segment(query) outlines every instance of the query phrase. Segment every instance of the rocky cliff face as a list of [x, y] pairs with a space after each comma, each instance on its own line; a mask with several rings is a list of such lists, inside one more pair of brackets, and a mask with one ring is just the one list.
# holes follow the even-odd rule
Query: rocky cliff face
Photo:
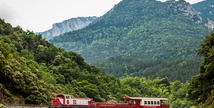
[[209, 27], [207, 28], [213, 31], [214, 29], [214, 21], [210, 20], [211, 19], [206, 19], [205, 26]]
[[180, 0], [178, 1], [174, 0], [170, 0], [166, 2], [170, 3], [169, 4], [170, 8], [174, 9], [174, 12], [177, 13], [182, 13], [186, 16], [187, 16], [193, 20], [194, 22], [198, 23], [202, 23], [202, 18], [200, 17], [198, 12], [194, 10], [195, 9], [191, 6], [192, 5], [184, 0]]
[[48, 40], [49, 40], [64, 33], [80, 29], [87, 26], [88, 25], [96, 19], [98, 18], [94, 16], [95, 17], [83, 17], [73, 18], [66, 20], [62, 22], [53, 24], [51, 29], [48, 30], [43, 32], [39, 32], [39, 34], [40, 34], [45, 38]]

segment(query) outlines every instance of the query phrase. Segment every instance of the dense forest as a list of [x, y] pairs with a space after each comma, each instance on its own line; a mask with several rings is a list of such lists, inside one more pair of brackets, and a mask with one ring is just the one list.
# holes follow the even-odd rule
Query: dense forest
[[10, 24], [5, 23], [4, 20], [0, 20], [0, 85], [0, 91], [1, 102], [10, 104], [15, 103], [45, 104], [49, 103], [53, 96], [60, 93], [67, 93], [77, 97], [89, 97], [94, 98], [95, 101], [105, 101], [109, 99], [109, 97], [117, 97], [118, 93], [113, 93], [114, 88], [120, 88], [119, 80], [101, 71], [95, 66], [91, 66], [85, 63], [83, 58], [79, 54], [72, 52], [67, 52], [60, 48], [56, 47], [52, 44], [43, 39], [41, 35], [36, 35], [32, 32], [28, 31], [27, 32], [23, 31], [21, 27], [16, 27], [12, 28]]
[[197, 74], [196, 72], [199, 72], [199, 68], [201, 63], [199, 56], [196, 60], [190, 59], [180, 59], [172, 61], [168, 60], [145, 60], [138, 58], [127, 56], [119, 56], [117, 57], [113, 57], [109, 59], [106, 61], [97, 63], [96, 65], [110, 74], [113, 75], [118, 78], [129, 76], [141, 76], [146, 77], [152, 79], [154, 79], [158, 77], [165, 78], [163, 77], [168, 77], [170, 80], [171, 81], [179, 80], [183, 82], [190, 81], [192, 77], [193, 76]]
[[57, 94], [62, 93], [66, 93], [70, 94], [74, 97], [90, 97], [97, 101], [120, 102], [124, 96], [158, 97], [164, 97], [169, 98], [171, 108], [181, 108], [210, 107], [210, 108], [214, 107], [213, 79], [214, 77], [213, 72], [214, 62], [214, 33], [207, 37], [201, 46], [199, 54], [205, 58], [201, 66], [199, 75], [195, 76], [190, 83], [187, 82], [183, 83], [180, 81], [170, 81], [168, 77], [163, 78], [157, 77], [155, 79], [151, 79], [143, 77], [126, 77], [118, 79], [106, 74], [95, 66], [88, 65], [80, 55], [70, 51], [68, 52], [60, 48], [56, 47], [42, 38], [41, 35], [36, 35], [32, 32], [28, 31], [27, 32], [23, 31], [21, 27], [13, 27], [9, 24], [4, 22], [4, 20], [0, 19], [0, 104], [36, 104], [45, 105], [49, 104], [51, 99]]
[[[149, 78], [155, 78], [158, 76], [163, 78], [167, 76], [171, 80], [179, 80], [183, 82], [190, 81], [192, 76], [196, 75], [198, 73], [201, 62], [201, 58], [197, 56], [197, 52], [205, 36], [209, 34], [207, 29], [202, 22], [201, 18], [191, 5], [183, 0], [170, 0], [166, 2], [162, 2], [154, 0], [123, 0], [107, 13], [103, 16], [96, 20], [91, 24], [83, 29], [72, 32], [68, 32], [50, 41], [54, 44], [63, 48], [74, 51], [82, 55], [88, 63], [96, 65], [106, 72], [117, 77], [130, 76], [143, 76]], [[136, 60], [132, 60], [133, 57]]]
[[193, 78], [189, 86], [188, 93], [189, 94], [188, 97], [195, 105], [200, 107], [203, 108], [207, 107], [208, 108], [213, 108], [214, 106], [214, 33], [213, 33], [209, 36], [207, 36], [207, 37], [201, 46], [200, 51], [199, 49], [199, 54], [204, 57], [203, 64], [201, 65], [200, 72], [197, 76], [193, 77]]
[[[162, 97], [170, 99], [169, 103], [171, 108], [214, 108], [214, 32], [205, 37], [209, 32], [205, 26], [201, 22], [200, 18], [197, 13], [188, 3], [183, 0], [176, 1], [172, 0], [163, 3], [155, 0], [123, 0], [105, 15], [100, 18], [85, 28], [64, 34], [56, 38], [50, 42], [46, 41], [45, 38], [30, 31], [24, 31], [20, 26], [14, 27], [0, 18], [0, 108], [3, 105], [20, 104], [26, 104], [49, 105], [52, 98], [58, 94], [69, 94], [73, 97], [89, 97], [98, 102], [121, 102], [124, 96], [145, 97]], [[64, 48], [56, 47], [55, 44]], [[211, 2], [213, 0], [206, 0]]]
[[102, 101], [115, 102], [121, 101], [124, 96], [158, 97], [165, 97], [170, 99], [170, 105], [175, 108], [188, 107], [192, 105], [187, 99], [187, 95], [188, 83], [183, 83], [179, 81], [170, 82], [168, 78], [157, 78], [153, 80], [142, 77], [129, 77], [118, 79], [104, 73], [94, 66], [88, 65], [81, 56], [76, 53], [72, 52], [68, 52], [56, 47], [52, 44], [43, 39], [40, 35], [36, 35], [32, 32], [28, 31], [27, 32], [23, 31], [21, 27], [13, 27], [9, 24], [4, 22], [4, 20], [0, 20], [0, 82], [0, 103], [7, 104], [36, 104], [45, 105], [49, 104], [51, 100], [56, 94], [63, 93], [71, 94], [74, 97], [90, 97], [97, 101]]

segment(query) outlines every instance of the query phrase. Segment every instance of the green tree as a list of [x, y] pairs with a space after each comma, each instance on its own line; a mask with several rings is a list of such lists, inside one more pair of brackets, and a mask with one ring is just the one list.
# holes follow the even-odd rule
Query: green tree
[[[204, 56], [204, 60], [202, 66], [201, 66], [199, 75], [195, 76], [192, 80], [190, 84], [190, 86], [188, 91], [189, 97], [189, 99], [193, 101], [196, 106], [201, 105], [199, 104], [206, 105], [202, 107], [208, 106], [213, 107], [212, 104], [213, 100], [214, 102], [213, 96], [214, 96], [212, 92], [214, 89], [214, 53], [214, 33], [213, 33], [208, 36], [207, 37], [201, 46], [200, 51], [199, 49], [199, 54], [203, 56]], [[205, 104], [201, 104], [204, 103], [205, 101]]]

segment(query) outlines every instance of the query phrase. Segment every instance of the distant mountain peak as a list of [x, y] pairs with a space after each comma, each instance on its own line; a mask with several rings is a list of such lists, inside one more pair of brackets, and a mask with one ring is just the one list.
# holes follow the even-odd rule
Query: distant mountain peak
[[97, 17], [95, 16], [91, 17], [81, 17], [73, 18], [66, 20], [65, 21], [53, 24], [51, 29], [48, 30], [43, 32], [39, 32], [38, 34], [40, 34], [45, 38], [48, 40], [49, 40], [64, 33], [69, 32], [80, 29], [88, 25], [93, 22], [93, 21], [97, 19]]

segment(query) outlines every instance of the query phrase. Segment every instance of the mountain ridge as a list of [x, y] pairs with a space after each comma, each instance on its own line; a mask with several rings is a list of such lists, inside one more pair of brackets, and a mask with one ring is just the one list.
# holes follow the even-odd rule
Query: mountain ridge
[[69, 32], [80, 29], [87, 26], [88, 25], [98, 18], [99, 17], [93, 16], [91, 17], [83, 17], [71, 18], [67, 20], [61, 21], [63, 22], [55, 23], [53, 24], [51, 29], [48, 30], [43, 32], [39, 32], [36, 34], [41, 34], [42, 36], [48, 40], [49, 40], [64, 33]]
[[[72, 50], [79, 53], [84, 57], [86, 61], [90, 63], [94, 63], [104, 61], [109, 59], [113, 57], [122, 56], [131, 56], [139, 58], [143, 60], [157, 60], [156, 63], [160, 60], [172, 61], [175, 63], [172, 65], [177, 65], [175, 61], [180, 59], [184, 60], [191, 59], [195, 59], [199, 60], [197, 56], [197, 50], [208, 31], [201, 21], [201, 19], [197, 12], [192, 8], [190, 4], [182, 0], [177, 1], [171, 0], [167, 2], [162, 2], [154, 0], [124, 0], [113, 8], [106, 14], [85, 28], [72, 32], [66, 33], [50, 41], [56, 45], [62, 47], [68, 50]], [[192, 75], [197, 73], [198, 69], [195, 69], [188, 77], [187, 79], [190, 79]], [[169, 68], [167, 72], [173, 71]], [[137, 72], [141, 74], [144, 75], [141, 71]], [[146, 70], [143, 67], [141, 70]], [[105, 66], [100, 68], [106, 68]]]

